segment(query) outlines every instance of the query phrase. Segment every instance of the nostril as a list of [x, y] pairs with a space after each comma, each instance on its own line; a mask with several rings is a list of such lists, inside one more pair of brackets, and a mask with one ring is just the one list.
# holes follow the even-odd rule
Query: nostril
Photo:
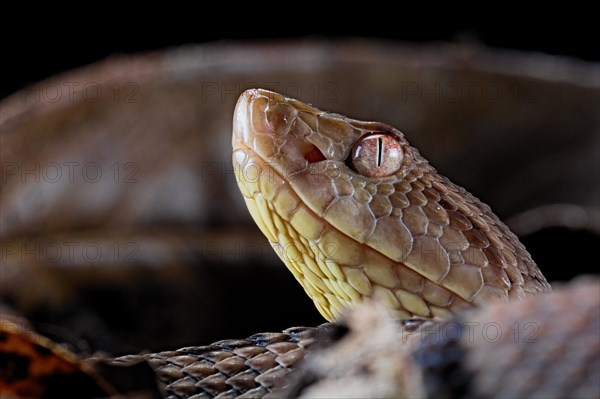
[[310, 163], [315, 163], [326, 159], [322, 152], [321, 152], [316, 146], [312, 145], [308, 152], [305, 153], [304, 158]]

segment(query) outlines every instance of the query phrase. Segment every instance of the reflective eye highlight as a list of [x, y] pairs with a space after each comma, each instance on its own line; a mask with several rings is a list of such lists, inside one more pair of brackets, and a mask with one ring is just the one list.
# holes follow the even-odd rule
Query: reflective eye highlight
[[395, 173], [401, 168], [403, 159], [403, 151], [401, 145], [396, 138], [389, 134], [385, 133], [373, 133], [362, 137], [357, 141], [352, 149], [349, 159], [349, 165], [357, 172], [368, 177], [382, 177], [391, 175]]

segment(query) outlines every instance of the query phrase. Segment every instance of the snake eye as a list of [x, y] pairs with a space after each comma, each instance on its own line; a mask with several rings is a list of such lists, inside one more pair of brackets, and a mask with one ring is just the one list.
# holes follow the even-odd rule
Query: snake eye
[[397, 139], [391, 135], [386, 133], [378, 133], [376, 132], [362, 137], [357, 141], [352, 149], [349, 159], [349, 165], [357, 172], [368, 177], [382, 177], [391, 175], [398, 171], [402, 165], [403, 157], [403, 151], [401, 145]]

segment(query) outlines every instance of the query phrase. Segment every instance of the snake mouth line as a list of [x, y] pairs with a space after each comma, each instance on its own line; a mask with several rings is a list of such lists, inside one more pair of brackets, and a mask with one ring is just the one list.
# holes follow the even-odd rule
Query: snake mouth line
[[[404, 263], [393, 260], [375, 249], [363, 244], [359, 244], [350, 236], [325, 220], [306, 203], [296, 191], [287, 179], [282, 176], [276, 169], [269, 165], [267, 161], [259, 154], [243, 143], [237, 143], [233, 151], [240, 151], [244, 152], [247, 158], [251, 158], [263, 170], [268, 170], [270, 178], [274, 179], [279, 178], [284, 182], [286, 191], [294, 197], [298, 204], [291, 210], [287, 216], [283, 215], [275, 209], [274, 201], [282, 191], [281, 187], [272, 199], [268, 199], [263, 195], [264, 200], [270, 204], [270, 211], [275, 214], [284, 221], [287, 229], [292, 229], [300, 236], [304, 238], [309, 242], [310, 240], [292, 226], [290, 222], [294, 214], [301, 208], [305, 209], [313, 218], [317, 219], [323, 227], [322, 233], [328, 230], [334, 232], [359, 245], [361, 251], [367, 251], [378, 256], [382, 257], [389, 262], [410, 272], [414, 273], [426, 281], [437, 286], [440, 289], [448, 293], [453, 298], [455, 303], [462, 306], [468, 303], [468, 299], [462, 297], [453, 291], [430, 280], [418, 271], [411, 268]], [[273, 233], [267, 226], [274, 224], [272, 223], [265, 223], [264, 218], [272, 218], [272, 216], [264, 213], [259, 207], [256, 207], [256, 213], [261, 219], [263, 226], [263, 230], [268, 230], [270, 234], [265, 233], [271, 242], [271, 245], [278, 244], [277, 235], [279, 229]], [[365, 274], [365, 269], [364, 265], [355, 266], [348, 266], [340, 264], [343, 269], [357, 269]], [[425, 315], [410, 310], [405, 307], [399, 308], [407, 312], [409, 317]], [[300, 281], [293, 268], [286, 260], [282, 258], [283, 261], [299, 281]], [[426, 303], [428, 307], [440, 307], [419, 296]], [[246, 199], [255, 201], [255, 193], [264, 194], [259, 190], [254, 190], [252, 198]], [[308, 266], [304, 264], [302, 270], [297, 271], [303, 274], [306, 273]], [[239, 181], [244, 179], [240, 175], [237, 183], [246, 185], [246, 182]], [[235, 168], [242, 169], [243, 165], [239, 164]], [[371, 282], [372, 285], [380, 285], [376, 283]], [[294, 242], [297, 248], [299, 243]], [[398, 275], [396, 280], [401, 281]], [[315, 242], [320, 241], [319, 237]], [[250, 192], [250, 187], [246, 186]], [[321, 312], [323, 314], [319, 306], [317, 306]], [[315, 300], [312, 295], [308, 294]], [[387, 290], [391, 289], [383, 287]]]

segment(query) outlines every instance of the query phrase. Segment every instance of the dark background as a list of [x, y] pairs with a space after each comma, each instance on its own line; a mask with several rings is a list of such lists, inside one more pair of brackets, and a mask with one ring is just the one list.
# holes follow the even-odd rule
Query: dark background
[[[364, 37], [418, 43], [437, 41], [460, 43], [477, 43], [486, 46], [552, 54], [598, 62], [597, 28], [579, 17], [575, 19], [564, 16], [555, 22], [539, 16], [515, 23], [516, 10], [507, 16], [481, 17], [474, 22], [459, 24], [448, 14], [444, 23], [432, 21], [426, 14], [380, 12], [358, 17], [333, 17], [317, 12], [296, 11], [305, 19], [301, 21], [288, 21], [282, 9], [281, 14], [278, 19], [254, 18], [243, 15], [232, 19], [229, 13], [208, 12], [201, 15], [190, 15], [193, 21], [182, 21], [183, 10], [174, 17], [165, 16], [161, 21], [147, 21], [142, 17], [122, 16], [116, 11], [100, 23], [87, 20], [87, 14], [76, 18], [47, 18], [43, 21], [17, 20], [15, 28], [3, 26], [0, 44], [2, 72], [0, 97], [5, 97], [28, 85], [62, 72], [86, 65], [116, 54], [152, 51], [188, 44], [221, 41], [249, 41], [309, 37]], [[539, 264], [557, 266], [546, 268], [545, 274], [549, 281], [568, 280], [582, 273], [597, 273], [597, 267], [588, 258], [595, 256], [600, 244], [600, 237], [589, 232], [559, 228], [542, 230], [521, 239]], [[120, 306], [121, 297], [114, 296], [115, 303], [104, 304], [112, 316], [114, 307]], [[136, 304], [143, 308], [152, 309], [142, 296]], [[135, 332], [128, 323], [118, 320], [127, 333]], [[210, 18], [218, 27], [211, 27], [203, 23]], [[592, 11], [580, 10], [580, 15], [593, 15]], [[12, 19], [17, 17], [6, 12], [5, 19]], [[247, 332], [237, 334], [231, 331], [232, 336], [244, 336]], [[303, 4], [305, 10], [315, 5]], [[489, 23], [491, 19], [498, 19], [496, 24]], [[335, 18], [338, 26], [330, 25]], [[96, 298], [108, 298], [112, 293]], [[77, 318], [72, 324], [82, 324]], [[365, 9], [375, 7], [364, 4]]]
[[[87, 22], [84, 17], [73, 19], [65, 17], [39, 22], [28, 20], [27, 26], [17, 29], [4, 26], [1, 45], [3, 76], [0, 89], [0, 97], [4, 97], [30, 84], [58, 73], [95, 62], [114, 54], [150, 51], [187, 44], [227, 40], [253, 40], [307, 37], [366, 37], [413, 42], [473, 42], [495, 47], [562, 55], [595, 61], [599, 60], [597, 40], [592, 39], [599, 33], [585, 17], [593, 13], [582, 10], [575, 20], [562, 15], [562, 21], [538, 16], [517, 21], [518, 11], [505, 16], [481, 17], [460, 25], [453, 16], [441, 21], [431, 20], [426, 14], [410, 13], [400, 14], [383, 11], [374, 15], [348, 16], [333, 18], [324, 14], [306, 15], [303, 21], [289, 21], [280, 15], [278, 19], [240, 15], [232, 16], [217, 12], [190, 20], [179, 20], [185, 12], [173, 19], [165, 16], [163, 22], [147, 21], [141, 17], [133, 18], [117, 14], [99, 23]], [[202, 23], [210, 18], [219, 20], [215, 27]]]
[[[436, 21], [427, 13], [405, 11], [401, 14], [377, 9], [373, 6], [361, 8], [356, 16], [334, 16], [321, 11], [313, 14], [299, 14], [299, 20], [288, 20], [285, 12], [280, 9], [277, 17], [267, 17], [260, 8], [258, 15], [249, 15], [244, 10], [235, 15], [229, 10], [215, 10], [208, 14], [198, 15], [182, 11], [173, 16], [163, 15], [161, 20], [150, 21], [141, 16], [134, 17], [115, 14], [103, 20], [91, 22], [81, 18], [62, 17], [38, 21], [28, 20], [27, 26], [17, 29], [3, 26], [0, 50], [3, 58], [0, 97], [5, 97], [28, 85], [56, 74], [89, 64], [116, 54], [154, 51], [187, 44], [221, 41], [242, 41], [281, 40], [299, 38], [332, 38], [361, 37], [418, 43], [435, 42], [472, 43], [499, 48], [552, 54], [596, 62], [600, 60], [596, 37], [595, 21], [587, 21], [595, 14], [582, 8], [574, 15], [569, 15], [571, 10], [561, 10], [557, 18], [552, 19], [544, 13], [544, 17], [523, 15], [520, 9], [497, 15], [500, 10], [490, 10], [491, 15], [457, 21], [456, 13], [431, 7], [444, 19]], [[586, 232], [561, 229], [546, 229], [521, 239], [539, 263], [565, 264], [564, 268], [557, 268], [547, 276], [549, 280], [566, 280], [583, 273], [596, 273], [597, 269], [586, 257], [600, 245], [600, 237]], [[566, 240], [577, 244], [579, 249], [558, 253], [547, 249]], [[203, 22], [213, 18], [216, 26], [209, 26]]]

